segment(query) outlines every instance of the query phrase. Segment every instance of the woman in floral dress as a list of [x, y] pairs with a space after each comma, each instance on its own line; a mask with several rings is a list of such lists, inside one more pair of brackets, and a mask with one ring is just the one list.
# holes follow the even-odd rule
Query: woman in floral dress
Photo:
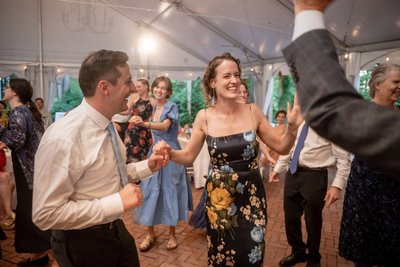
[[[127, 163], [140, 161], [146, 159], [149, 150], [153, 142], [151, 132], [151, 130], [144, 127], [139, 126], [132, 123], [129, 123], [126, 131], [124, 143], [125, 143], [127, 150]], [[145, 79], [138, 79], [136, 85], [137, 95], [132, 95], [130, 101], [134, 102], [132, 109], [132, 116], [140, 116], [144, 122], [148, 122], [152, 115], [152, 110], [153, 110], [150, 96], [149, 95], [149, 82]]]
[[[241, 72], [238, 59], [233, 58], [229, 53], [225, 53], [220, 56], [215, 57], [207, 66], [202, 83], [203, 89], [209, 105], [207, 109], [199, 111], [195, 120], [190, 141], [184, 150], [171, 150], [170, 156], [173, 161], [183, 164], [189, 164], [194, 160], [200, 151], [205, 140], [207, 141], [212, 167], [212, 172], [207, 181], [206, 186], [207, 193], [205, 210], [206, 214], [208, 250], [208, 266], [262, 266], [265, 247], [264, 239], [266, 228], [267, 216], [266, 201], [264, 189], [258, 166], [258, 143], [256, 135], [264, 142], [283, 154], [288, 153], [294, 142], [298, 126], [302, 120], [297, 102], [292, 110], [288, 106], [288, 117], [289, 125], [284, 135], [280, 138], [273, 132], [270, 124], [260, 108], [253, 104], [247, 104], [237, 103]], [[169, 148], [165, 143], [157, 143], [153, 151]]]

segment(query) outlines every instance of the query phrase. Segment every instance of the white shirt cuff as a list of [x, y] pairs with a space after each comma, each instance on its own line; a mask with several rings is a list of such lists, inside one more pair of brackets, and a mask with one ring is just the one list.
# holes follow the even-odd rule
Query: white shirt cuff
[[315, 10], [306, 10], [299, 13], [295, 16], [295, 22], [293, 36], [293, 40], [297, 39], [298, 37], [307, 32], [318, 29], [325, 29], [324, 18], [323, 13], [319, 11]]

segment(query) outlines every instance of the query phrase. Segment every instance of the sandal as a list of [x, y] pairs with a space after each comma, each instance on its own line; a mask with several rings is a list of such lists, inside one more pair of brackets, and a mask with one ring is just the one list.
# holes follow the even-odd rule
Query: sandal
[[13, 211], [10, 216], [5, 219], [1, 225], [1, 228], [4, 230], [11, 230], [15, 229], [15, 214]]
[[176, 236], [171, 236], [169, 239], [168, 243], [167, 244], [167, 249], [170, 250], [174, 249], [178, 246], [177, 241], [175, 237]]
[[140, 251], [144, 252], [149, 250], [154, 244], [156, 240], [156, 238], [154, 235], [153, 237], [148, 235], [146, 237], [139, 246]]

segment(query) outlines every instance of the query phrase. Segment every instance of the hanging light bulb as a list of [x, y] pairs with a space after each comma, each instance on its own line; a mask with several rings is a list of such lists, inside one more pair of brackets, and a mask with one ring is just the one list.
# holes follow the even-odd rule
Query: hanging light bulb
[[347, 51], [344, 56], [345, 60], [348, 60], [349, 58], [349, 54]]
[[389, 61], [391, 59], [388, 57], [386, 57], [386, 61]]

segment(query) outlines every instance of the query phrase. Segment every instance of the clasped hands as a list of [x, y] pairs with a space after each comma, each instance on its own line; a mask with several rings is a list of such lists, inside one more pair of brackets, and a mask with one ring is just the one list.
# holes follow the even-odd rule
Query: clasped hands
[[158, 170], [162, 167], [168, 164], [170, 158], [171, 148], [165, 141], [159, 141], [153, 146], [152, 153], [148, 161], [148, 165], [149, 167], [153, 172]]

